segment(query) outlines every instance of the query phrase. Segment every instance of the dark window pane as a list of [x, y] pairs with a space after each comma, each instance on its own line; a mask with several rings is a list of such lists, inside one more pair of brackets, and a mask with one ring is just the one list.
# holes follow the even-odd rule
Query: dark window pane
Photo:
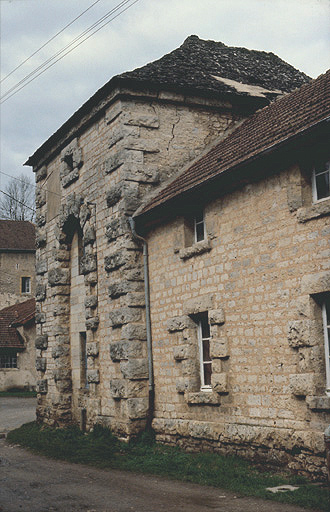
[[204, 240], [204, 223], [198, 223], [200, 224], [196, 224], [196, 241], [198, 242]]
[[198, 212], [195, 216], [195, 223], [203, 222], [204, 217], [203, 215], [203, 211]]
[[326, 322], [327, 320], [327, 325], [329, 325], [330, 323], [330, 299], [327, 299], [326, 303], [325, 301], [326, 314], [327, 318]]
[[210, 346], [209, 340], [203, 340], [203, 361], [210, 361], [210, 355], [209, 344]]
[[329, 176], [329, 172], [327, 172], [315, 176], [316, 182], [317, 199], [320, 199], [325, 198], [330, 196], [330, 187]]
[[204, 385], [211, 385], [212, 363], [205, 363], [204, 366]]
[[201, 321], [202, 338], [209, 338], [210, 336], [210, 329], [208, 321], [208, 317], [206, 313], [205, 315], [202, 316]]

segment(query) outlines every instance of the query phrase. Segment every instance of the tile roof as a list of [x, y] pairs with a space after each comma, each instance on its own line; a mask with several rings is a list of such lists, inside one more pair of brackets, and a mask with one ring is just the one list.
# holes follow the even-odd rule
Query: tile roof
[[185, 169], [183, 173], [166, 186], [156, 195], [138, 212], [137, 217], [156, 208], [170, 200], [202, 185], [217, 177], [221, 174], [250, 161], [266, 151], [287, 141], [330, 116], [330, 69], [316, 79], [293, 92], [284, 96], [258, 111], [246, 120], [226, 138], [217, 144], [207, 153]]
[[35, 299], [33, 298], [24, 302], [7, 307], [0, 311], [0, 348], [23, 348], [24, 343], [15, 326], [26, 325], [35, 318]]
[[28, 221], [0, 220], [0, 251], [4, 250], [31, 251], [35, 251], [35, 225]]
[[[59, 145], [60, 138], [65, 137], [83, 118], [105, 106], [104, 99], [117, 87], [128, 87], [133, 90], [161, 88], [167, 90], [198, 96], [209, 96], [240, 101], [247, 104], [252, 103], [253, 110], [266, 104], [280, 93], [292, 91], [311, 79], [272, 53], [227, 46], [221, 42], [200, 39], [197, 35], [192, 35], [186, 39], [182, 45], [170, 53], [157, 60], [137, 69], [114, 76], [90, 98], [52, 135], [28, 159], [25, 165], [38, 165], [46, 152]], [[269, 91], [264, 92], [260, 88]]]
[[207, 91], [214, 93], [221, 93], [244, 96], [262, 94], [260, 89], [250, 88], [250, 92], [245, 88], [240, 87], [240, 84], [246, 84], [268, 90], [269, 92], [273, 91], [272, 97], [276, 94], [283, 92], [290, 92], [311, 79], [284, 61], [274, 54], [261, 51], [251, 50], [239, 47], [229, 47], [222, 43], [209, 40], [203, 40], [194, 34], [186, 39], [181, 46], [170, 53], [155, 61], [133, 71], [121, 74], [116, 78], [134, 80], [156, 85], [174, 85], [176, 89], [184, 88]]

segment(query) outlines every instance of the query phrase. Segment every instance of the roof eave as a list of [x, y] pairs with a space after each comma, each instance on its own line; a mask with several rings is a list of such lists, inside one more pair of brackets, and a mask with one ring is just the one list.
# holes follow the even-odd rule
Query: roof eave
[[155, 219], [155, 214], [164, 211], [170, 206], [172, 207], [177, 201], [207, 186], [216, 180], [226, 176], [231, 172], [242, 169], [267, 156], [281, 149], [300, 138], [305, 136], [316, 129], [320, 128], [330, 122], [330, 117], [327, 117], [309, 126], [295, 134], [272, 145], [266, 148], [257, 154], [250, 157], [234, 166], [226, 168], [218, 174], [207, 179], [193, 186], [160, 203], [156, 205], [152, 208], [143, 212], [133, 215], [137, 223], [141, 226], [145, 223], [147, 223], [151, 216]]
[[43, 159], [44, 155], [57, 145], [59, 140], [72, 130], [81, 121], [83, 117], [91, 113], [93, 109], [99, 105], [96, 111], [92, 116], [92, 119], [106, 108], [121, 94], [120, 89], [115, 96], [110, 97], [108, 101], [104, 101], [117, 86], [121, 89], [126, 87], [138, 91], [144, 90], [155, 91], [167, 91], [190, 96], [205, 98], [216, 98], [219, 100], [230, 101], [235, 107], [244, 109], [250, 112], [267, 105], [270, 100], [265, 97], [253, 96], [242, 94], [228, 93], [230, 92], [223, 93], [211, 90], [188, 87], [178, 86], [174, 84], [163, 83], [157, 83], [150, 80], [142, 80], [123, 78], [119, 76], [115, 76], [101, 88], [90, 98], [54, 133], [34, 152], [23, 165], [35, 167]]

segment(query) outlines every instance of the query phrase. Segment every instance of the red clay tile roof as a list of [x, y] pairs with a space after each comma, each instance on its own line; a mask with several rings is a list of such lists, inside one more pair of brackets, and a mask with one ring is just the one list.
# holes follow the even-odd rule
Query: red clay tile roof
[[24, 302], [7, 307], [0, 311], [0, 347], [13, 348], [23, 348], [24, 343], [16, 328], [12, 326], [25, 325], [35, 317], [35, 299], [33, 298]]
[[35, 251], [35, 226], [31, 222], [27, 221], [0, 220], [0, 251], [10, 250], [25, 251]]
[[244, 122], [225, 139], [215, 146], [201, 158], [197, 160], [158, 194], [138, 213], [137, 217], [152, 210], [170, 200], [204, 184], [223, 173], [243, 164], [288, 140], [326, 119], [330, 116], [330, 69], [325, 74], [321, 75], [316, 79], [291, 93], [284, 96], [258, 111]]

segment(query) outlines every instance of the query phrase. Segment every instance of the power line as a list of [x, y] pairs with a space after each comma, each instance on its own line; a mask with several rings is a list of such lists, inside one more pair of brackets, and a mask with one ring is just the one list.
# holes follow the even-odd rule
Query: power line
[[[34, 75], [57, 57], [63, 53], [71, 46], [94, 28], [121, 7], [131, 0], [122, 0], [122, 1], [95, 22], [88, 28], [86, 29], [79, 35], [75, 38], [62, 49], [58, 51], [44, 62], [32, 71], [2, 95], [0, 99], [3, 99]], [[48, 66], [47, 69], [52, 66]], [[27, 83], [29, 83], [33, 80], [31, 80]], [[37, 76], [39, 76], [40, 72]]]
[[21, 67], [29, 60], [38, 53], [46, 46], [69, 27], [76, 21], [81, 17], [95, 5], [101, 0], [96, 0], [95, 2], [86, 9], [69, 23], [64, 27], [48, 40], [28, 57], [17, 66], [2, 79], [0, 81], [1, 84], [4, 81], [16, 71]]
[[14, 197], [0, 189], [0, 192], [7, 196], [11, 199], [22, 205], [35, 213], [36, 211], [36, 210], [27, 205], [23, 202]]
[[1, 99], [0, 103], [3, 103], [13, 96], [18, 92], [59, 61], [74, 50], [100, 30], [105, 26], [118, 17], [140, 0], [135, 0], [129, 5], [123, 9], [117, 14], [111, 18], [93, 32], [86, 37], [81, 41], [71, 48], [65, 53], [56, 60], [50, 64], [44, 69], [40, 71], [37, 75], [28, 80], [35, 73], [57, 57], [78, 40], [80, 39], [93, 28], [109, 17], [114, 12], [132, 0], [126, 0], [120, 4], [113, 9], [110, 14], [103, 16], [102, 19], [92, 25], [89, 29], [85, 30], [82, 34], [73, 40], [73, 42], [68, 45], [63, 49], [49, 59], [42, 65], [28, 75], [9, 90], [0, 98]]
[[[32, 187], [35, 189], [39, 188], [38, 187], [32, 183], [28, 183], [22, 179], [20, 178], [18, 178], [5, 172], [0, 170], [0, 173], [15, 180], [25, 184], [30, 187]], [[49, 189], [43, 189], [48, 192], [59, 196], [60, 198], [61, 196], [61, 194], [59, 194], [53, 191], [47, 190]], [[42, 186], [41, 186], [40, 189], [44, 187]]]

